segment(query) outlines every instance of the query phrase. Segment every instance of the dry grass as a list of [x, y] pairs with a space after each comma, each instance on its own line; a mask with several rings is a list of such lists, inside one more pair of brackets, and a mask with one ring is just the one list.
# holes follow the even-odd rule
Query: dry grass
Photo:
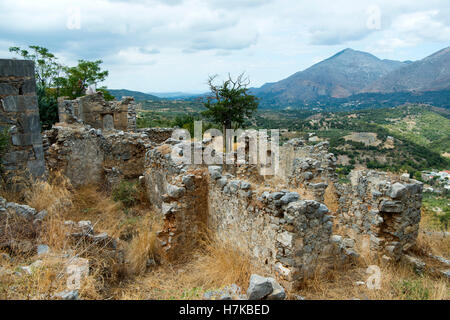
[[175, 265], [165, 265], [158, 268], [128, 284], [116, 290], [113, 298], [126, 300], [133, 299], [202, 299], [203, 293], [208, 290], [220, 288], [230, 284], [235, 283], [245, 291], [248, 285], [248, 280], [252, 273], [259, 272], [251, 262], [250, 258], [238, 249], [233, 244], [216, 240], [208, 237], [197, 251], [192, 253], [191, 260]]
[[[296, 293], [308, 299], [321, 300], [347, 300], [351, 299], [372, 300], [446, 300], [450, 299], [450, 293], [447, 280], [441, 277], [437, 277], [431, 274], [426, 273], [419, 275], [414, 272], [411, 266], [400, 263], [384, 263], [377, 259], [370, 261], [362, 261], [356, 266], [331, 270], [327, 274], [320, 276], [318, 275], [306, 281], [299, 291]], [[357, 284], [357, 282], [367, 282], [372, 273], [367, 273], [367, 267], [374, 264], [380, 268], [381, 281], [379, 289], [369, 289], [366, 284]]]
[[[20, 197], [13, 197], [14, 193], [2, 192], [8, 201], [16, 201], [27, 204], [39, 211], [47, 209], [48, 215], [37, 228], [31, 223], [26, 224], [22, 221], [8, 221], [6, 232], [1, 233], [12, 239], [24, 240], [30, 238], [30, 246], [38, 244], [48, 244], [51, 254], [43, 257], [35, 257], [28, 255], [14, 253], [7, 262], [1, 261], [0, 280], [0, 299], [50, 299], [53, 294], [66, 288], [65, 283], [67, 277], [65, 270], [69, 261], [67, 257], [79, 256], [88, 259], [90, 263], [90, 275], [83, 280], [79, 293], [82, 299], [101, 299], [109, 296], [108, 291], [126, 278], [144, 271], [148, 257], [154, 257], [157, 253], [155, 232], [157, 217], [152, 211], [148, 203], [144, 201], [133, 208], [124, 208], [122, 204], [115, 202], [102, 190], [97, 186], [88, 186], [75, 190], [66, 179], [58, 173], [53, 173], [48, 181], [34, 181], [22, 190]], [[111, 250], [105, 245], [93, 245], [89, 242], [73, 240], [66, 236], [69, 230], [63, 223], [68, 220], [77, 221], [89, 220], [93, 223], [96, 233], [105, 232], [112, 238], [133, 239], [128, 247], [119, 239], [117, 251]], [[34, 269], [31, 276], [21, 271], [20, 266], [28, 266], [38, 259], [43, 261], [43, 267]], [[128, 266], [122, 262], [120, 251], [124, 252], [131, 262]]]
[[127, 251], [127, 259], [128, 265], [127, 269], [130, 274], [135, 275], [141, 275], [147, 270], [148, 260], [153, 260], [154, 264], [159, 261], [160, 253], [161, 249], [157, 240], [156, 233], [160, 229], [160, 225], [155, 220], [154, 216], [148, 215], [142, 222], [138, 228], [137, 233], [132, 239]]
[[[82, 283], [79, 293], [82, 299], [201, 299], [205, 291], [219, 288], [235, 283], [246, 291], [251, 273], [265, 274], [256, 268], [250, 257], [241, 251], [235, 244], [217, 239], [210, 235], [204, 236], [197, 249], [182, 255], [190, 259], [171, 264], [157, 265], [162, 256], [156, 237], [156, 230], [160, 229], [160, 218], [153, 213], [148, 203], [144, 201], [132, 208], [124, 208], [122, 204], [115, 202], [99, 186], [87, 186], [76, 190], [59, 173], [54, 173], [48, 182], [37, 182], [27, 187], [20, 197], [27, 204], [39, 210], [47, 210], [48, 214], [38, 230], [25, 228], [26, 224], [17, 220], [9, 226], [21, 227], [17, 230], [9, 229], [15, 237], [49, 245], [53, 254], [40, 258], [44, 263], [30, 275], [23, 272], [17, 273], [21, 266], [27, 266], [38, 258], [20, 254], [7, 261], [0, 261], [0, 299], [51, 299], [54, 293], [65, 290], [67, 277], [64, 271], [68, 261], [60, 253], [67, 253], [90, 259], [90, 274]], [[388, 264], [370, 257], [362, 257], [356, 265], [349, 265], [317, 275], [305, 282], [298, 292], [288, 292], [291, 299], [297, 293], [309, 299], [450, 299], [448, 280], [426, 272], [421, 276], [417, 275], [410, 266], [392, 263]], [[119, 249], [124, 251], [126, 263], [122, 263], [119, 256], [103, 247], [93, 246], [88, 243], [72, 243], [66, 236], [65, 220], [91, 220], [97, 232], [106, 232], [112, 237], [121, 239]], [[435, 233], [431, 234], [420, 232], [414, 252], [430, 265], [429, 253], [449, 258], [450, 239]], [[368, 289], [365, 285], [356, 285], [356, 281], [366, 281], [370, 275], [365, 272], [369, 265], [378, 265], [381, 270], [381, 288], [377, 290]], [[15, 196], [4, 191], [0, 193], [10, 201], [15, 201]], [[421, 221], [421, 229], [427, 229], [428, 222], [426, 214]], [[149, 259], [156, 262], [151, 271], [147, 270]], [[26, 237], [22, 232], [29, 233]]]

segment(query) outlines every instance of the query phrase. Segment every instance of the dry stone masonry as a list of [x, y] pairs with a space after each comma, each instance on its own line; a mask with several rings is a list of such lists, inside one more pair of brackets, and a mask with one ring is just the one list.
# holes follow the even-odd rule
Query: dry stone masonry
[[[212, 235], [247, 254], [256, 266], [275, 277], [287, 290], [316, 273], [363, 255], [382, 255], [394, 260], [404, 259], [413, 261], [406, 254], [415, 243], [418, 234], [422, 196], [422, 183], [407, 177], [367, 170], [353, 171], [349, 184], [339, 183], [336, 174], [336, 158], [328, 150], [329, 144], [325, 141], [312, 146], [299, 139], [290, 140], [280, 147], [280, 164], [275, 176], [266, 176], [259, 174], [267, 163], [249, 164], [249, 159], [234, 165], [217, 166], [177, 164], [172, 158], [172, 153], [182, 156], [186, 147], [203, 151], [212, 143], [210, 138], [200, 142], [182, 141], [172, 138], [173, 129], [136, 129], [136, 106], [132, 98], [125, 98], [121, 101], [106, 102], [100, 92], [72, 100], [59, 99], [60, 122], [41, 136], [35, 89], [33, 64], [29, 61], [0, 60], [0, 126], [7, 129], [11, 137], [11, 147], [1, 160], [7, 172], [17, 172], [26, 168], [35, 176], [41, 176], [45, 173], [44, 156], [48, 170], [61, 170], [75, 186], [90, 184], [103, 184], [111, 188], [121, 180], [138, 178], [150, 201], [165, 219], [158, 237], [164, 252], [164, 259], [173, 260], [189, 254], [206, 234]], [[280, 298], [284, 295], [274, 278], [266, 278], [254, 275], [248, 298]], [[32, 223], [42, 215], [28, 208], [0, 199], [0, 217], [4, 218], [13, 211], [27, 216]], [[108, 235], [91, 233], [89, 222], [74, 226], [73, 237], [81, 236], [92, 242], [110, 241]], [[267, 150], [273, 161], [273, 150]], [[248, 150], [248, 144], [238, 147]]]
[[68, 100], [62, 97], [58, 100], [59, 122], [69, 123], [82, 122], [96, 128], [107, 130], [114, 129], [128, 131], [136, 131], [136, 104], [133, 97], [125, 97], [120, 101], [105, 101], [102, 92], [97, 92], [72, 100]]
[[[420, 182], [408, 178], [371, 171], [355, 171], [350, 184], [339, 184], [335, 172], [336, 157], [328, 151], [328, 142], [309, 145], [298, 139], [289, 141], [280, 148], [281, 169], [275, 178], [284, 188], [279, 190], [270, 183], [270, 177], [260, 182], [249, 174], [250, 166], [240, 164], [238, 170], [229, 166], [178, 165], [172, 161], [171, 152], [182, 153], [186, 144], [199, 149], [199, 144], [171, 139], [147, 152], [144, 176], [141, 180], [152, 203], [156, 205], [164, 216], [165, 225], [158, 235], [168, 259], [175, 259], [196, 245], [197, 241], [204, 230], [208, 230], [223, 241], [228, 241], [251, 257], [254, 263], [277, 277], [287, 289], [296, 285], [302, 280], [341, 262], [347, 262], [364, 254], [386, 254], [398, 260], [414, 243], [417, 237], [420, 214], [422, 186]], [[200, 148], [204, 148], [208, 142], [202, 141]]]
[[45, 167], [39, 113], [37, 102], [36, 89], [34, 75], [34, 66], [33, 61], [0, 59], [0, 129], [4, 132], [6, 131], [10, 139], [10, 145], [5, 155], [2, 156], [2, 165], [7, 177], [11, 177], [19, 174], [28, 173], [35, 177], [42, 177], [45, 173]]

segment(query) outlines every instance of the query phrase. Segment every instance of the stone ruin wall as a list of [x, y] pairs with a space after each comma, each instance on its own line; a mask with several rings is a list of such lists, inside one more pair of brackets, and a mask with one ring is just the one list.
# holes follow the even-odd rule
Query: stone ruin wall
[[113, 129], [127, 131], [136, 131], [136, 104], [133, 97], [125, 97], [120, 101], [105, 101], [102, 91], [86, 95], [73, 100], [68, 100], [63, 97], [58, 99], [58, 109], [60, 122], [67, 123], [74, 123], [80, 121], [93, 127], [98, 129], [109, 130]]
[[111, 186], [123, 179], [136, 179], [144, 173], [144, 161], [146, 152], [150, 149], [155, 147], [156, 143], [171, 133], [173, 129], [148, 129], [137, 132], [127, 132], [115, 130], [104, 131], [76, 123], [71, 125], [65, 124], [57, 125], [43, 133], [46, 164], [49, 170], [60, 170], [69, 178], [73, 185], [80, 186], [93, 183], [98, 184], [106, 183], [107, 186]]
[[220, 239], [232, 243], [250, 256], [254, 263], [269, 272], [276, 274], [288, 286], [310, 275], [326, 261], [330, 262], [330, 257], [334, 247], [330, 240], [332, 229], [332, 222], [325, 205], [313, 200], [300, 200], [297, 193], [285, 191], [271, 193], [258, 191], [257, 187], [230, 174], [222, 171], [222, 166], [200, 166], [176, 165], [170, 158], [172, 146], [162, 145], [148, 152], [146, 170], [143, 181], [150, 199], [164, 216], [164, 226], [158, 236], [168, 259], [176, 259], [190, 252], [196, 245], [198, 240], [203, 236], [202, 232], [208, 230]]
[[288, 286], [294, 285], [315, 272], [329, 268], [340, 262], [350, 261], [362, 254], [385, 254], [397, 260], [415, 243], [419, 226], [422, 188], [420, 182], [404, 177], [372, 171], [356, 171], [351, 184], [342, 184], [338, 182], [335, 170], [336, 157], [328, 152], [328, 142], [311, 146], [297, 140], [290, 141], [280, 148], [281, 169], [276, 177], [277, 181], [284, 180], [278, 190], [265, 181], [255, 182], [255, 178], [242, 174], [253, 170], [243, 168], [228, 170], [230, 166], [176, 165], [171, 159], [172, 149], [181, 148], [176, 141], [169, 141], [148, 152], [145, 172], [142, 180], [151, 201], [164, 215], [165, 226], [158, 235], [169, 259], [175, 258], [192, 250], [203, 227], [211, 231], [222, 240], [229, 241], [239, 247], [253, 259], [255, 264], [274, 274]]
[[34, 77], [34, 65], [33, 61], [19, 60], [0, 59], [0, 129], [7, 131], [10, 137], [10, 147], [2, 157], [2, 165], [6, 178], [10, 178], [27, 172], [34, 177], [42, 177], [45, 173], [45, 167], [38, 105], [37, 102], [35, 78]]
[[350, 184], [339, 183], [335, 173], [336, 159], [328, 150], [328, 142], [309, 145], [298, 139], [291, 140], [280, 147], [280, 170], [272, 180], [257, 176], [258, 168], [247, 164], [230, 167], [177, 165], [171, 161], [171, 151], [180, 142], [170, 139], [173, 129], [135, 129], [135, 104], [131, 98], [120, 102], [106, 103], [100, 93], [72, 100], [59, 100], [61, 123], [41, 135], [34, 80], [33, 63], [26, 61], [0, 59], [0, 126], [9, 128], [12, 146], [2, 160], [4, 169], [15, 172], [28, 168], [36, 177], [45, 173], [44, 154], [48, 170], [61, 170], [77, 186], [92, 183], [104, 183], [111, 187], [121, 180], [138, 178], [146, 189], [149, 199], [164, 215], [164, 226], [158, 235], [168, 258], [173, 259], [189, 253], [205, 230], [211, 231], [222, 240], [231, 241], [250, 256], [255, 264], [274, 274], [289, 287], [318, 270], [332, 266], [336, 260], [356, 257], [360, 254], [382, 253], [397, 260], [414, 244], [418, 233], [423, 184], [407, 177], [372, 171], [353, 171]]
[[421, 216], [422, 194], [423, 183], [405, 176], [400, 177], [396, 175], [369, 170], [351, 172], [351, 183], [347, 185], [336, 184], [336, 192], [339, 203], [338, 208], [335, 213], [336, 221], [336, 227], [359, 244], [361, 252], [380, 251], [397, 260], [401, 258], [402, 254], [414, 245], [417, 238]]

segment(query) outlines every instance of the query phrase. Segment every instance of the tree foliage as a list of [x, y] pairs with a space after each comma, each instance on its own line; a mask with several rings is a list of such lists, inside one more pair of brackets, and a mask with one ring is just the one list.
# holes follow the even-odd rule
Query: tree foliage
[[245, 74], [241, 73], [234, 81], [229, 74], [228, 79], [219, 85], [215, 83], [217, 76], [210, 76], [208, 80], [208, 85], [211, 91], [211, 95], [204, 104], [207, 110], [201, 114], [214, 122], [223, 126], [224, 129], [231, 129], [234, 123], [238, 126], [242, 126], [247, 118], [251, 117], [258, 108], [258, 99], [253, 95], [249, 94], [249, 90], [248, 86], [250, 82], [248, 78], [244, 78]]
[[74, 98], [79, 97], [85, 94], [88, 87], [96, 84], [105, 80], [108, 75], [108, 71], [102, 71], [100, 65], [102, 64], [102, 60], [90, 61], [83, 60], [79, 60], [77, 66], [73, 67], [64, 67], [65, 76], [57, 79], [57, 82], [62, 89], [62, 95], [67, 96], [73, 99]]
[[27, 60], [32, 60], [35, 64], [35, 74], [37, 85], [45, 88], [54, 86], [55, 82], [60, 76], [63, 70], [63, 65], [59, 63], [57, 57], [53, 54], [49, 52], [49, 50], [43, 47], [33, 45], [28, 47], [31, 51], [23, 49], [19, 47], [10, 47], [8, 51], [15, 53], [20, 56]]
[[[46, 48], [33, 45], [28, 50], [17, 47], [10, 47], [9, 51], [14, 53], [25, 59], [34, 61], [35, 65], [35, 74], [40, 118], [43, 129], [49, 129], [52, 125], [58, 121], [58, 108], [57, 99], [61, 96], [66, 96], [72, 99], [85, 95], [87, 87], [96, 84], [105, 80], [108, 75], [108, 71], [101, 69], [102, 60], [91, 61], [83, 60], [79, 60], [77, 66], [71, 67], [65, 66], [59, 63], [57, 57]], [[114, 100], [113, 96], [109, 94], [106, 87], [102, 87], [98, 89], [102, 91], [106, 100]]]

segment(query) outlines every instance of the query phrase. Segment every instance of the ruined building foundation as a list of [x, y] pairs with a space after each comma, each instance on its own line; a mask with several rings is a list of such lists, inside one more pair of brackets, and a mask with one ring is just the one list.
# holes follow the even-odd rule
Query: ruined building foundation
[[260, 167], [243, 162], [235, 165], [212, 166], [176, 164], [171, 157], [172, 152], [180, 153], [187, 143], [205, 149], [212, 141], [194, 142], [171, 139], [173, 129], [136, 129], [134, 100], [126, 98], [120, 102], [105, 102], [101, 94], [93, 94], [73, 100], [59, 100], [61, 122], [41, 136], [32, 62], [15, 60], [0, 60], [0, 125], [9, 131], [12, 146], [3, 158], [3, 166], [8, 173], [28, 169], [35, 177], [44, 174], [46, 165], [49, 170], [60, 170], [77, 186], [88, 184], [104, 184], [111, 188], [123, 179], [139, 179], [150, 201], [164, 219], [164, 224], [158, 235], [166, 259], [171, 260], [190, 252], [198, 243], [199, 235], [207, 229], [221, 240], [230, 242], [249, 256], [254, 264], [274, 275], [289, 289], [303, 280], [338, 263], [350, 261], [361, 255], [383, 255], [389, 259], [398, 260], [414, 245], [418, 234], [422, 196], [422, 184], [408, 177], [368, 170], [352, 172], [350, 183], [340, 183], [335, 173], [336, 159], [328, 150], [328, 142], [306, 145], [301, 139], [293, 139], [280, 146], [280, 170], [273, 177], [265, 177], [258, 174]]

